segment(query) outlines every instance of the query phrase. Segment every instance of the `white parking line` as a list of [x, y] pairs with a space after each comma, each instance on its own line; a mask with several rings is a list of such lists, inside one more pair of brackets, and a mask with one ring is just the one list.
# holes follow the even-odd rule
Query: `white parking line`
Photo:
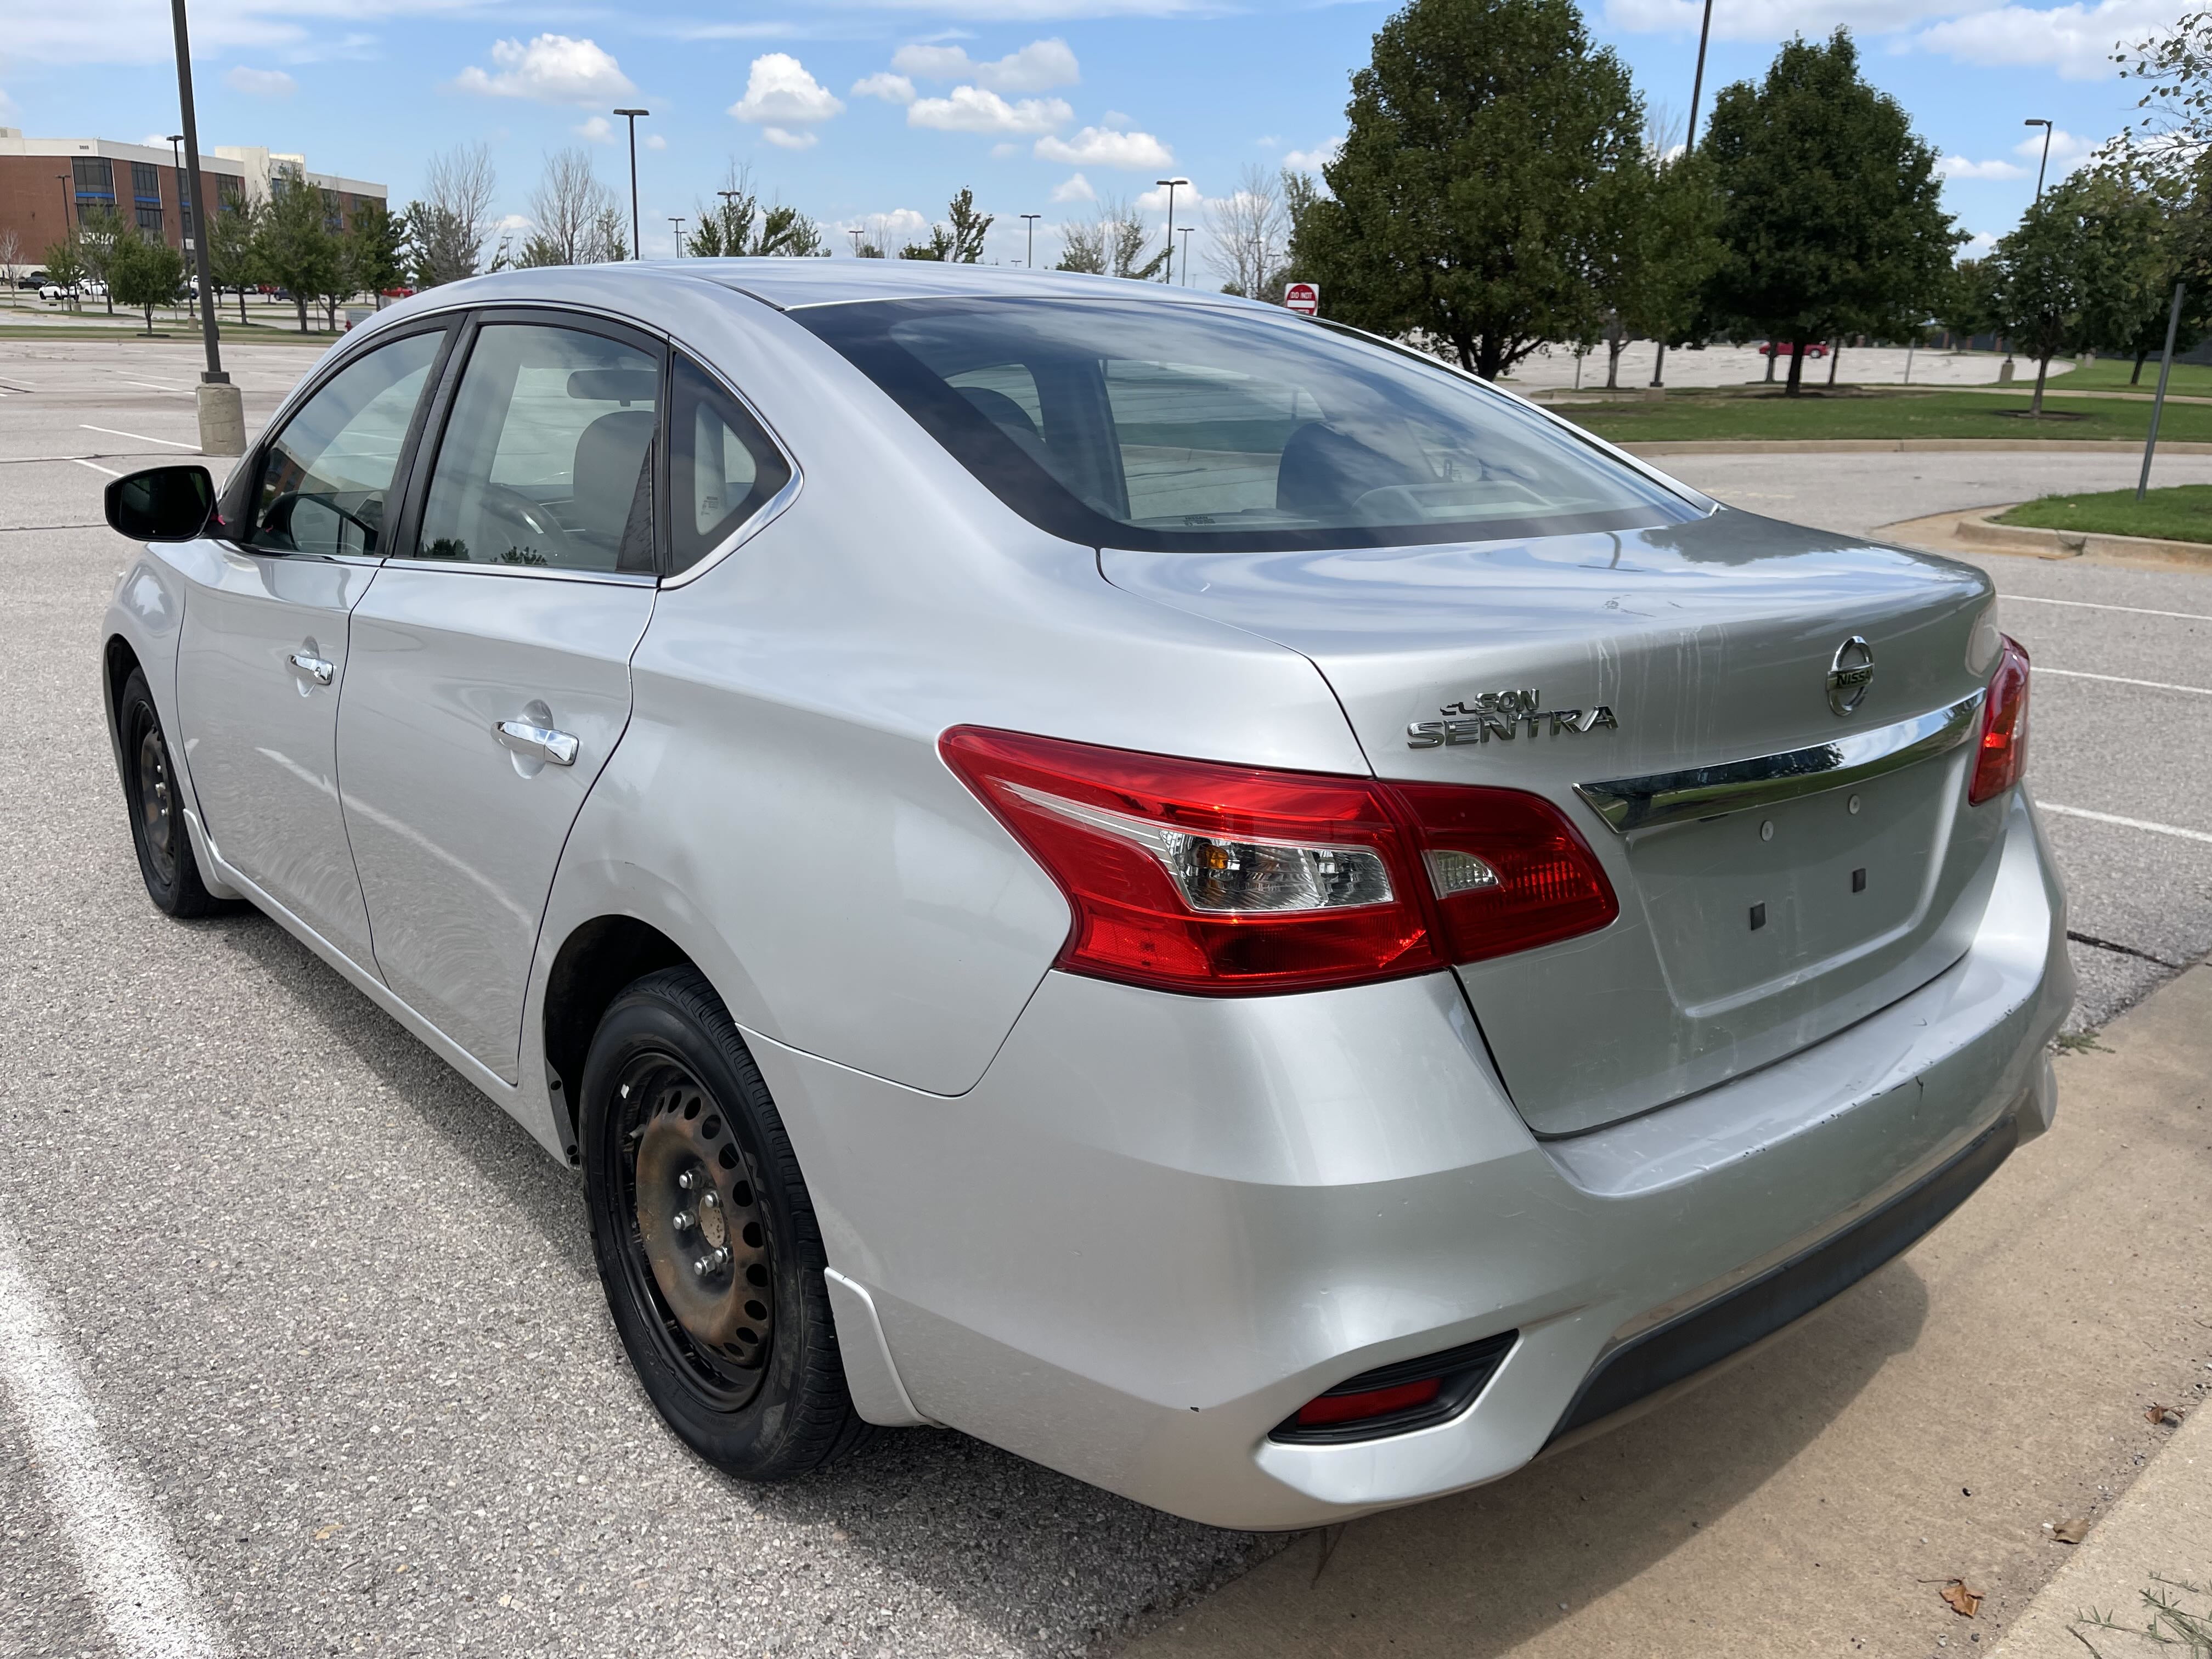
[[2212, 844], [2211, 833], [2038, 800], [2037, 805], [2044, 811], [2076, 817]]
[[112, 1642], [130, 1659], [215, 1659], [220, 1651], [163, 1525], [140, 1499], [102, 1443], [98, 1422], [42, 1294], [21, 1268], [14, 1237], [0, 1229], [0, 1374], [32, 1442], [33, 1470], [43, 1477], [49, 1502], [76, 1559], [84, 1584]]
[[2025, 602], [2182, 619], [2212, 621], [2212, 614], [2180, 612], [2163, 610], [2099, 603], [2052, 599], [2002, 592], [1998, 597], [2007, 602]]
[[163, 439], [83, 423], [80, 423], [82, 428], [145, 442], [154, 443], [197, 451], [198, 444]]
[[2033, 671], [2035, 674], [2077, 678], [2212, 696], [2212, 688], [2203, 688], [2076, 671], [2064, 671], [2037, 665]]
[[112, 477], [119, 477], [125, 475], [117, 471], [101, 466], [88, 459], [72, 457], [68, 459], [79, 465], [105, 474]]

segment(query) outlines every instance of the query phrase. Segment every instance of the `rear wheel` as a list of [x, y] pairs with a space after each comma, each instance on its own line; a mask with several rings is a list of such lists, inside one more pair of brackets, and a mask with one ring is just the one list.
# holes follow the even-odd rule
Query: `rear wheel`
[[747, 1480], [777, 1480], [814, 1470], [853, 1449], [867, 1434], [848, 1397], [822, 1273], [827, 1262], [804, 1181], [769, 1093], [719, 997], [695, 968], [660, 970], [634, 983], [611, 1006], [593, 1038], [583, 1078], [581, 1141], [595, 1252], [617, 1328], [652, 1401], [679, 1437], [712, 1462]]
[[183, 815], [183, 806], [164, 730], [143, 670], [134, 668], [125, 683], [117, 708], [122, 771], [135, 848], [147, 892], [157, 908], [175, 918], [194, 918], [228, 909], [230, 904], [210, 895], [202, 880]]

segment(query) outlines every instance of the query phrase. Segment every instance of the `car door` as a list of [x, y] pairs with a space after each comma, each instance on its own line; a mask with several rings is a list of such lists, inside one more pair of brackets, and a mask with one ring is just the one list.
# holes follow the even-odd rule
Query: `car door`
[[344, 811], [383, 979], [410, 1006], [503, 1079], [515, 1080], [524, 983], [551, 880], [568, 830], [629, 718], [629, 658], [652, 614], [658, 580], [665, 349], [620, 325], [526, 309], [486, 312], [473, 322], [433, 412], [414, 507], [356, 611], [337, 740]]
[[201, 822], [218, 857], [365, 970], [374, 966], [367, 916], [341, 814], [335, 760], [336, 721], [345, 675], [349, 616], [380, 562], [386, 504], [398, 499], [402, 471], [449, 332], [435, 324], [390, 340], [344, 362], [302, 402], [255, 457], [241, 515], [191, 562], [177, 664], [179, 720]]

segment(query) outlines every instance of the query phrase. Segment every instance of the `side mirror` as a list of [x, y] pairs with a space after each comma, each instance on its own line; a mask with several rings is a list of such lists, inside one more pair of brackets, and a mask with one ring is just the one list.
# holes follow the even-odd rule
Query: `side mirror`
[[215, 512], [216, 489], [207, 469], [194, 464], [150, 468], [115, 480], [105, 488], [106, 518], [112, 529], [134, 540], [149, 542], [189, 541], [203, 534]]

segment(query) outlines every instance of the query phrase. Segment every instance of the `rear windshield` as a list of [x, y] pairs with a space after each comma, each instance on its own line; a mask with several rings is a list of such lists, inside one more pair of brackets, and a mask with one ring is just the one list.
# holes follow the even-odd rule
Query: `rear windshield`
[[1282, 550], [1504, 538], [1656, 526], [1699, 516], [1696, 507], [1507, 398], [1409, 354], [1293, 318], [1220, 307], [1079, 299], [925, 299], [802, 307], [791, 314], [857, 366], [1012, 508], [1043, 529], [1078, 542], [1149, 550]]

